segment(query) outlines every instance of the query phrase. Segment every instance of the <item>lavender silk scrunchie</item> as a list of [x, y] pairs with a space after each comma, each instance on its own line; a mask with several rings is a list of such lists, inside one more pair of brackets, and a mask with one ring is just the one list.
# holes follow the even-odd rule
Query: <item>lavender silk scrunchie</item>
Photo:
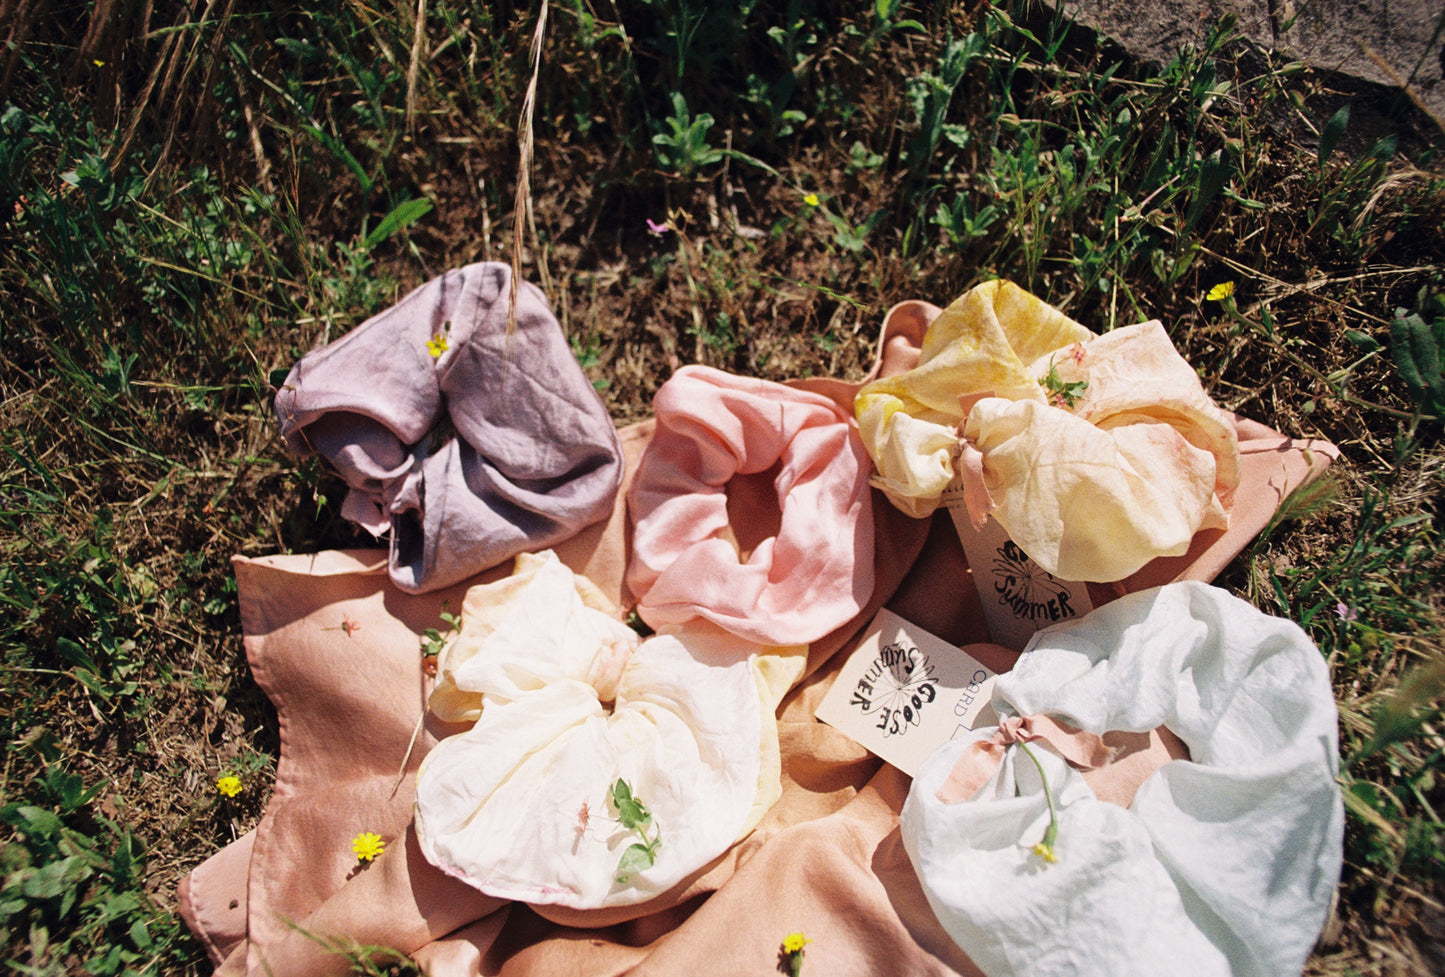
[[[648, 624], [659, 629], [702, 617], [751, 642], [774, 647], [811, 643], [852, 618], [870, 598], [873, 587], [873, 519], [868, 476], [872, 468], [850, 415], [826, 397], [763, 380], [740, 377], [702, 366], [680, 368], [655, 395], [657, 430], [635, 473], [627, 498], [635, 532], [626, 583], [639, 600], [637, 611]], [[736, 476], [767, 472], [777, 465], [774, 487], [781, 512], [776, 535], [765, 539], [744, 560], [728, 534], [731, 527], [726, 486]], [[743, 512], [733, 517], [768, 522], [766, 514]]]
[[319, 453], [352, 488], [341, 511], [379, 536], [390, 529], [390, 578], [403, 591], [419, 593], [452, 585], [518, 554], [556, 544], [609, 514], [623, 474], [620, 443], [607, 411], [575, 360], [542, 292], [528, 282], [519, 283], [515, 329], [507, 335], [511, 268], [501, 263], [480, 263], [453, 270], [419, 287], [392, 308], [297, 362], [275, 400], [281, 431], [290, 449], [302, 458]]

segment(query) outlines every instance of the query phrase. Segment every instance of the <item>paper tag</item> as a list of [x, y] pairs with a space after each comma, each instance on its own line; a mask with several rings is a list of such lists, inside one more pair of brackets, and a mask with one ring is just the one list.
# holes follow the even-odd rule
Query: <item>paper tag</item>
[[953, 737], [974, 728], [998, 722], [990, 702], [995, 674], [962, 650], [921, 629], [888, 610], [882, 609], [814, 714], [910, 777], [935, 749]]
[[1061, 580], [1039, 566], [1014, 543], [996, 520], [990, 518], [980, 530], [974, 527], [965, 509], [953, 507], [950, 511], [981, 600], [991, 640], [1007, 648], [1021, 651], [1037, 631], [1056, 623], [1085, 615], [1093, 609], [1085, 583]]

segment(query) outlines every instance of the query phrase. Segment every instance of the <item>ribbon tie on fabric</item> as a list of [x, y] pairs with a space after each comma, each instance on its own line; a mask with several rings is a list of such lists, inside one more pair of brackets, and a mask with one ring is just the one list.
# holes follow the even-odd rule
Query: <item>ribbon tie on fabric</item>
[[970, 799], [997, 771], [1002, 764], [1008, 747], [1017, 743], [1044, 742], [1076, 769], [1091, 770], [1109, 764], [1115, 753], [1099, 735], [1072, 727], [1043, 713], [1024, 716], [1009, 716], [1002, 719], [998, 729], [991, 738], [975, 742], [962, 754], [936, 795], [943, 803], [957, 803]]

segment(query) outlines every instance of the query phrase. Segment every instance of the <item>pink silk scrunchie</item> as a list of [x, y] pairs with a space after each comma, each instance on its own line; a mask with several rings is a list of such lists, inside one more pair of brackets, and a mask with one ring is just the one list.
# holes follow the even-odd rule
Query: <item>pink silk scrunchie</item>
[[[702, 617], [749, 641], [772, 646], [813, 643], [856, 615], [872, 594], [873, 521], [868, 475], [872, 468], [851, 416], [829, 398], [767, 381], [741, 377], [701, 366], [686, 366], [662, 386], [654, 400], [658, 430], [641, 461], [628, 495], [634, 553], [626, 576], [640, 615], [654, 629]], [[730, 539], [727, 485], [736, 476], [764, 473], [778, 464], [774, 485], [781, 512], [777, 534], [761, 542], [744, 561]]]

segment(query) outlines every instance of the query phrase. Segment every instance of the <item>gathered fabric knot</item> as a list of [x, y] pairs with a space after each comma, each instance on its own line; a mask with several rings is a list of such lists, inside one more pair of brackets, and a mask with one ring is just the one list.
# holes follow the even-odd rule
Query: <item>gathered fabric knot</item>
[[970, 799], [999, 770], [1009, 746], [1020, 743], [1042, 742], [1076, 769], [1087, 771], [1108, 765], [1116, 754], [1098, 734], [1078, 729], [1045, 714], [1032, 715], [1003, 717], [997, 730], [990, 738], [976, 741], [966, 749], [937, 793], [938, 799], [945, 803], [956, 803]]
[[958, 397], [962, 418], [955, 430], [958, 441], [953, 460], [956, 484], [961, 490], [966, 510], [975, 529], [981, 529], [997, 505], [985, 484], [984, 473], [985, 456], [973, 439], [965, 433], [966, 419], [976, 402], [994, 395], [992, 390]]

